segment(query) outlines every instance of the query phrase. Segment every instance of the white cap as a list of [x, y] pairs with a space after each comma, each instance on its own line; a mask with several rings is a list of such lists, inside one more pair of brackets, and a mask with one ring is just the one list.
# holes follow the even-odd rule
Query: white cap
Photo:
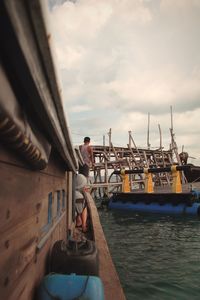
[[76, 188], [74, 189], [79, 190], [83, 188], [83, 187], [87, 185], [87, 180], [85, 176], [81, 174], [77, 174], [76, 179]]
[[84, 198], [83, 194], [78, 191], [75, 191], [75, 199], [83, 199]]

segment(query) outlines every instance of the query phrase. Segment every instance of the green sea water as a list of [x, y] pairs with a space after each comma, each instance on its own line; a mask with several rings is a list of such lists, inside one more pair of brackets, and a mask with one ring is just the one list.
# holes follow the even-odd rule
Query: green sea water
[[145, 299], [152, 300], [181, 300], [200, 299], [200, 219], [195, 217], [191, 218], [187, 217], [174, 217], [159, 215], [146, 215], [105, 210], [99, 210], [99, 213], [102, 225], [114, 263], [119, 275], [127, 300]]

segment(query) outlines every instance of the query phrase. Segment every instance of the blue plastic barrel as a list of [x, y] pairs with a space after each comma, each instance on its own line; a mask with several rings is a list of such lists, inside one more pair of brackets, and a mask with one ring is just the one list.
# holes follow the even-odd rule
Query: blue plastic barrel
[[170, 214], [176, 214], [195, 215], [199, 215], [200, 213], [200, 203], [196, 202], [195, 202], [190, 206], [187, 205], [183, 203], [177, 205], [173, 205], [170, 203], [168, 203], [160, 205], [159, 203], [153, 202], [149, 204], [140, 201], [136, 203], [119, 201], [112, 201], [112, 198], [109, 203], [108, 207], [112, 209], [125, 210], [139, 212], [157, 213]]
[[100, 278], [95, 276], [76, 275], [74, 274], [69, 275], [57, 274], [50, 274], [45, 276], [42, 281], [38, 289], [37, 294], [37, 300], [49, 300], [56, 299], [56, 296], [60, 300], [71, 300], [79, 298], [83, 299], [94, 300], [104, 300], [104, 291], [102, 282]]

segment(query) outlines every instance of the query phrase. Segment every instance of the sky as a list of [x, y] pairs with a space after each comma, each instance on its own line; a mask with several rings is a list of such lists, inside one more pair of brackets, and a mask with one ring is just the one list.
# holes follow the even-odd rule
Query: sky
[[74, 144], [82, 144], [84, 136], [90, 136], [92, 144], [103, 145], [103, 135], [108, 145], [108, 134], [110, 127], [112, 131], [112, 142], [114, 146], [126, 146], [128, 142], [128, 131], [131, 131], [137, 147], [147, 147], [148, 112], [150, 116], [150, 142], [152, 149], [159, 147], [160, 143], [158, 124], [160, 125], [162, 133], [162, 143], [165, 150], [169, 150], [171, 121], [170, 108], [172, 106], [173, 116], [173, 128], [180, 153], [183, 145], [190, 156], [189, 162], [200, 165], [200, 4], [200, 0], [48, 0], [50, 16], [50, 25], [54, 41], [57, 61], [57, 66], [62, 82], [62, 100]]

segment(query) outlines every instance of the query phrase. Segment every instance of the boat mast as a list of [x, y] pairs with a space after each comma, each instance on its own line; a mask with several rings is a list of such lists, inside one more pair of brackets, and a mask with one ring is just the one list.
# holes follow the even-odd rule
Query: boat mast
[[147, 134], [147, 146], [149, 151], [151, 144], [150, 146], [149, 135], [150, 119], [150, 113], [148, 113], [148, 121]]
[[172, 152], [174, 152], [176, 159], [179, 165], [181, 165], [181, 161], [178, 153], [178, 148], [177, 144], [175, 140], [175, 135], [173, 131], [173, 119], [172, 106], [170, 106], [171, 118], [171, 126], [170, 130], [171, 136], [171, 148]]
[[159, 123], [158, 125], [159, 132], [160, 142], [160, 149], [162, 150], [163, 149], [162, 142], [162, 136], [161, 127]]
[[173, 117], [172, 106], [170, 106], [170, 110], [171, 120], [171, 131], [173, 134]]

